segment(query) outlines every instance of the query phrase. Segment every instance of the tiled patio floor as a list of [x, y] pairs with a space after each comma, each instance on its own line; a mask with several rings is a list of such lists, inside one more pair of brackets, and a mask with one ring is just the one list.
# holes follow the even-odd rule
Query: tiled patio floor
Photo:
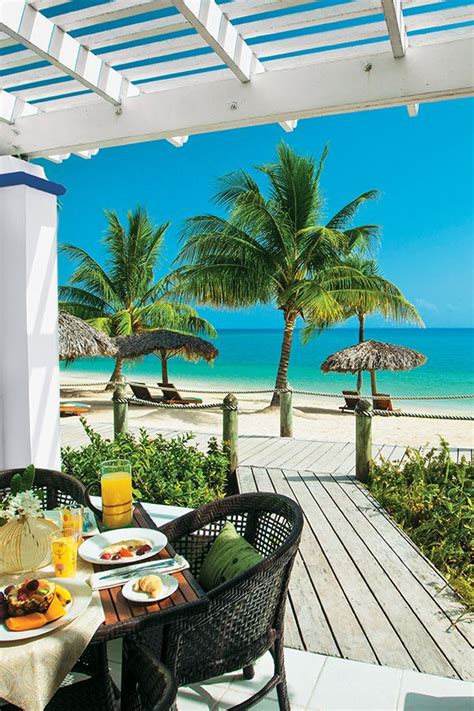
[[[296, 711], [474, 711], [474, 684], [461, 681], [325, 656], [286, 648], [286, 665], [291, 708]], [[267, 681], [271, 674], [272, 660], [269, 653], [257, 663], [255, 679], [246, 682], [240, 674], [232, 674], [216, 678], [205, 684], [181, 688], [178, 695], [178, 711], [221, 711], [244, 701]], [[109, 654], [112, 672], [118, 684], [120, 680], [120, 662], [121, 656], [120, 641], [110, 644]], [[254, 707], [263, 711], [279, 711], [275, 691]]]

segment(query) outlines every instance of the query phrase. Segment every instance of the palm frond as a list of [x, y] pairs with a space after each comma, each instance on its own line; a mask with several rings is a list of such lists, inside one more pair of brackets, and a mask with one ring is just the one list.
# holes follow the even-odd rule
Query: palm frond
[[341, 230], [346, 228], [354, 218], [361, 206], [366, 202], [370, 200], [374, 200], [378, 198], [380, 194], [378, 190], [371, 190], [362, 194], [350, 202], [335, 214], [326, 224], [327, 228]]
[[77, 261], [78, 265], [69, 280], [70, 285], [83, 284], [86, 289], [96, 296], [111, 304], [115, 305], [120, 302], [120, 297], [116, 289], [116, 285], [105, 271], [92, 256], [83, 249], [70, 244], [61, 244], [59, 248], [60, 252], [66, 254], [71, 261]]
[[68, 285], [58, 286], [58, 295], [60, 300], [64, 302], [80, 304], [82, 307], [94, 309], [95, 311], [108, 312], [111, 310], [111, 306], [103, 299], [82, 288]]
[[244, 170], [236, 170], [222, 177], [218, 181], [218, 189], [213, 198], [214, 202], [218, 205], [233, 209], [236, 203], [241, 199], [242, 195], [246, 195], [252, 192], [257, 200], [259, 194], [262, 201], [264, 200], [259, 187], [255, 180]]

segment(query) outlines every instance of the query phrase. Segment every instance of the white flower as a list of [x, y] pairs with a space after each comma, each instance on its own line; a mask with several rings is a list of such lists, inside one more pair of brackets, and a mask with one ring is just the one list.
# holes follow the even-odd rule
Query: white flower
[[16, 518], [21, 516], [38, 517], [42, 514], [41, 502], [37, 495], [32, 490], [19, 493], [13, 496], [9, 497], [5, 511], [7, 518]]

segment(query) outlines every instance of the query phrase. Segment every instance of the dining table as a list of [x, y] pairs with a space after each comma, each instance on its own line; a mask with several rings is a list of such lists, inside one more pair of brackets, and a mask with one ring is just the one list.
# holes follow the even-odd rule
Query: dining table
[[[167, 623], [180, 616], [186, 608], [204, 607], [209, 603], [206, 594], [189, 568], [172, 573], [179, 585], [173, 594], [157, 602], [143, 603], [129, 601], [122, 595], [122, 584], [94, 591], [90, 605], [79, 617], [68, 624], [35, 639], [0, 645], [0, 697], [26, 711], [42, 711], [89, 645], [102, 645], [105, 651], [107, 642], [135, 634], [139, 631], [142, 621], [153, 615], [157, 625]], [[132, 526], [145, 529], [159, 529], [143, 505], [139, 502], [134, 504]], [[93, 573], [113, 570], [110, 566], [92, 564], [79, 560], [77, 578], [89, 581]], [[176, 556], [172, 545], [168, 542], [158, 554], [147, 559], [147, 563]], [[45, 577], [50, 573], [49, 569], [40, 573]], [[98, 521], [99, 531], [102, 524]]]
[[[100, 590], [99, 592], [105, 619], [101, 626], [96, 630], [92, 642], [108, 641], [134, 633], [140, 626], [141, 622], [146, 615], [161, 615], [163, 619], [169, 620], [172, 616], [181, 614], [184, 606], [205, 606], [208, 601], [206, 594], [190, 570], [186, 569], [173, 574], [178, 583], [178, 588], [172, 595], [160, 601], [146, 604], [128, 601], [122, 594], [122, 585]], [[132, 525], [138, 528], [150, 529], [157, 529], [156, 524], [141, 503], [135, 503], [134, 508]], [[166, 558], [173, 558], [176, 554], [170, 542], [155, 556], [148, 559], [147, 563]], [[109, 570], [110, 566], [94, 564], [94, 572]]]

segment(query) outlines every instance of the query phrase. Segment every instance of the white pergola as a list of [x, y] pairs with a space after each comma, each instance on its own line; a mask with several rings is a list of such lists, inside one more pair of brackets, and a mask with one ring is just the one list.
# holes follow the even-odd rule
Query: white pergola
[[[24, 159], [43, 157], [58, 163], [72, 156], [89, 159], [104, 147], [161, 139], [181, 149], [194, 134], [276, 122], [285, 132], [296, 130], [298, 119], [404, 105], [411, 117], [417, 116], [420, 104], [473, 95], [473, 6], [426, 0], [361, 0], [324, 3], [289, 0], [109, 0], [78, 9], [78, 3], [61, 0], [0, 0], [0, 468], [34, 463], [38, 466], [59, 467], [59, 399], [57, 349], [56, 200], [63, 188], [47, 180], [42, 168]], [[403, 133], [386, 138], [399, 144], [402, 153]]]

